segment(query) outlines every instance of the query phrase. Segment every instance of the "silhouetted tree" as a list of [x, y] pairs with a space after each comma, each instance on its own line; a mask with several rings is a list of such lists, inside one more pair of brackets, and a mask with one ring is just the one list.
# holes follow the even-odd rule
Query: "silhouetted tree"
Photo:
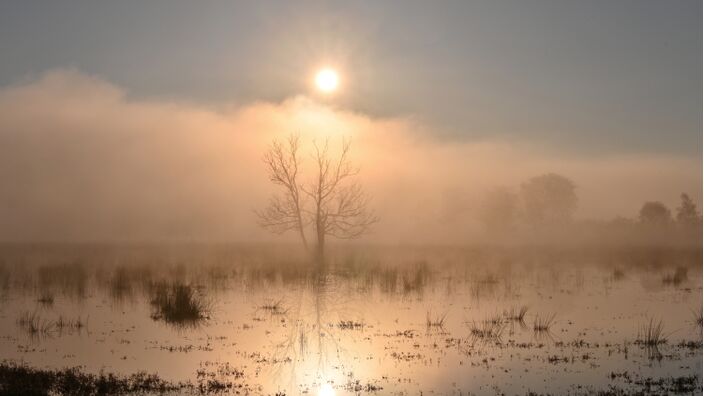
[[651, 201], [644, 204], [639, 213], [639, 219], [642, 224], [657, 226], [663, 226], [668, 224], [672, 220], [670, 211], [662, 202], [656, 201]]
[[322, 259], [327, 235], [340, 239], [355, 239], [368, 232], [371, 226], [378, 221], [378, 217], [368, 207], [369, 198], [358, 183], [352, 180], [359, 172], [358, 168], [352, 166], [348, 158], [350, 147], [350, 141], [343, 141], [341, 152], [337, 158], [333, 158], [329, 152], [329, 146], [327, 138], [322, 147], [314, 142], [314, 159], [317, 165], [317, 175], [312, 183], [301, 188], [313, 202], [313, 209], [310, 215], [311, 221], [315, 228], [317, 240], [317, 257]]
[[282, 189], [282, 194], [273, 196], [265, 209], [256, 212], [259, 218], [259, 224], [266, 229], [278, 234], [293, 230], [298, 232], [304, 246], [309, 249], [305, 230], [308, 225], [313, 226], [317, 241], [316, 256], [322, 259], [327, 235], [344, 240], [357, 238], [369, 231], [371, 226], [378, 221], [378, 217], [368, 208], [369, 198], [354, 178], [358, 173], [358, 169], [352, 166], [349, 160], [350, 141], [343, 141], [342, 149], [338, 157], [333, 158], [329, 150], [328, 140], [321, 146], [314, 142], [313, 156], [318, 172], [310, 183], [304, 184], [299, 181], [301, 162], [298, 155], [299, 139], [298, 135], [290, 135], [286, 145], [274, 140], [263, 158], [270, 180]]
[[683, 225], [694, 225], [698, 224], [700, 220], [700, 216], [697, 210], [696, 204], [694, 202], [687, 193], [682, 193], [680, 197], [681, 199], [680, 206], [676, 210], [676, 218], [677, 222]]
[[269, 231], [280, 234], [293, 230], [298, 232], [304, 248], [309, 249], [304, 229], [303, 205], [300, 192], [300, 186], [298, 181], [300, 161], [298, 154], [299, 144], [299, 136], [293, 134], [288, 137], [285, 145], [275, 139], [263, 157], [270, 181], [281, 188], [284, 192], [272, 196], [268, 205], [264, 210], [256, 212], [259, 218], [259, 224]]
[[525, 209], [526, 220], [532, 224], [555, 224], [564, 223], [570, 221], [574, 212], [577, 207], [577, 196], [575, 192], [576, 187], [574, 183], [566, 177], [554, 173], [550, 173], [532, 178], [521, 185], [521, 195]]
[[489, 232], [505, 232], [511, 229], [514, 225], [518, 209], [518, 199], [517, 195], [506, 188], [497, 188], [487, 193], [482, 203], [479, 215], [479, 220]]

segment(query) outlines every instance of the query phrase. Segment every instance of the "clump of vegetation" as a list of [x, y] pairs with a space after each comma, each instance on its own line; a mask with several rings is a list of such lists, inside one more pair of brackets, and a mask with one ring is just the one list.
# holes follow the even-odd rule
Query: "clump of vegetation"
[[398, 279], [399, 275], [398, 273], [398, 269], [394, 267], [392, 268], [387, 267], [379, 271], [379, 286], [381, 291], [385, 293], [395, 293], [397, 289]]
[[154, 286], [151, 303], [154, 310], [151, 316], [154, 320], [162, 320], [168, 323], [180, 325], [195, 325], [208, 318], [211, 311], [211, 304], [202, 296], [201, 296], [193, 286], [178, 283], [170, 284], [161, 283]]
[[115, 301], [122, 301], [132, 296], [132, 286], [131, 282], [132, 280], [126, 267], [118, 267], [112, 275], [109, 282], [110, 297]]
[[57, 265], [43, 265], [37, 269], [37, 277], [38, 287], [42, 290], [48, 290], [52, 289], [57, 290], [65, 296], [69, 296], [77, 299], [81, 299], [85, 298], [88, 285], [89, 274], [84, 265], [79, 262], [70, 262]]
[[640, 326], [638, 331], [638, 335], [635, 343], [640, 345], [651, 346], [656, 346], [667, 342], [667, 338], [664, 332], [664, 326], [661, 320], [656, 322], [654, 318], [650, 318], [648, 322]]
[[528, 311], [528, 306], [524, 305], [519, 307], [511, 307], [510, 310], [504, 312], [505, 318], [509, 320], [521, 323], [525, 323], [525, 317]]
[[426, 324], [427, 328], [440, 328], [440, 329], [444, 328], [445, 321], [447, 314], [447, 312], [441, 315], [437, 315], [433, 316], [431, 312], [432, 311], [427, 311], [426, 316]]
[[275, 300], [271, 299], [267, 299], [259, 308], [260, 309], [268, 312], [275, 315], [282, 315], [287, 313], [289, 309], [285, 309], [283, 303], [283, 299]]
[[703, 316], [702, 309], [698, 310], [700, 311], [693, 311], [694, 323], [700, 327], [702, 327], [703, 323]]
[[612, 273], [613, 280], [618, 281], [622, 280], [625, 278], [625, 274], [623, 270], [619, 268], [617, 268], [613, 270], [613, 275]]
[[17, 319], [16, 323], [23, 331], [33, 337], [44, 336], [51, 335], [56, 329], [55, 322], [42, 318], [38, 313], [26, 311]]
[[37, 299], [37, 302], [44, 306], [50, 306], [54, 304], [54, 302], [55, 298], [53, 293], [49, 290], [45, 290], [43, 291], [42, 291]]
[[418, 264], [414, 270], [404, 272], [401, 278], [402, 282], [403, 292], [404, 294], [417, 293], [421, 294], [428, 283], [430, 279], [430, 271], [426, 262], [423, 261]]
[[72, 332], [75, 331], [81, 331], [86, 325], [84, 321], [79, 317], [75, 319], [68, 319], [60, 315], [57, 320], [50, 320], [42, 317], [36, 312], [32, 312], [26, 311], [20, 315], [16, 322], [21, 330], [33, 337], [42, 337], [51, 336], [64, 331]]
[[669, 273], [664, 275], [662, 279], [662, 284], [677, 286], [687, 280], [687, 268], [683, 267], [678, 267], [673, 274]]
[[347, 321], [342, 320], [338, 322], [337, 327], [342, 330], [352, 330], [361, 329], [365, 326], [362, 322], [358, 322], [349, 320]]
[[536, 315], [533, 325], [534, 332], [542, 333], [549, 332], [555, 321], [556, 316], [555, 312], [551, 314], [547, 314], [543, 316], [539, 315]]
[[56, 330], [61, 331], [65, 330], [72, 331], [81, 331], [85, 326], [85, 324], [81, 318], [79, 317], [75, 319], [69, 319], [62, 317], [64, 316], [59, 316], [57, 320], [53, 322]]
[[502, 321], [497, 322], [488, 317], [487, 319], [480, 322], [472, 322], [470, 325], [470, 335], [476, 340], [478, 339], [486, 342], [488, 341], [492, 341], [500, 343], [502, 342], [501, 338], [503, 334], [506, 324]]
[[126, 377], [119, 377], [113, 374], [93, 374], [83, 373], [77, 368], [68, 368], [61, 370], [41, 370], [10, 362], [1, 362], [0, 367], [0, 393], [8, 395], [51, 395], [55, 394], [68, 395], [104, 395], [135, 394], [176, 392], [193, 386], [189, 384], [167, 382], [154, 375], [142, 372]]

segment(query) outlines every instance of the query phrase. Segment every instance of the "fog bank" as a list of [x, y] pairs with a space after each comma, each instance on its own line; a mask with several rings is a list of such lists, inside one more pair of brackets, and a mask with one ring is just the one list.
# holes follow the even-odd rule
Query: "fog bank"
[[0, 89], [0, 241], [261, 241], [289, 239], [270, 235], [258, 227], [253, 209], [262, 207], [274, 188], [267, 180], [260, 158], [271, 140], [299, 132], [304, 142], [303, 157], [307, 160], [311, 141], [329, 139], [334, 148], [344, 136], [352, 139], [352, 160], [361, 167], [359, 179], [373, 197], [371, 204], [382, 219], [366, 241], [388, 242], [468, 242], [483, 235], [476, 216], [483, 196], [490, 189], [501, 186], [517, 191], [521, 183], [530, 177], [554, 171], [569, 178], [577, 185], [577, 219], [609, 219], [619, 215], [634, 218], [643, 202], [658, 200], [674, 208], [682, 191], [690, 194], [701, 208], [701, 158], [661, 154], [578, 156], [554, 147], [546, 148], [544, 142], [464, 141], [436, 139], [433, 127], [411, 118], [380, 119], [346, 111], [301, 96], [278, 103], [261, 103], [213, 108], [167, 99], [134, 99], [109, 82], [71, 70], [57, 70], [30, 81]]

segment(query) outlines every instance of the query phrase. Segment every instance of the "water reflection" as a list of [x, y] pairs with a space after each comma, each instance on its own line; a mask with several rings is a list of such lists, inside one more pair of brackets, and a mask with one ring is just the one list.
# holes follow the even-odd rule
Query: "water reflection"
[[557, 252], [442, 249], [342, 251], [332, 255], [326, 266], [312, 265], [292, 252], [220, 247], [207, 249], [105, 248], [70, 249], [0, 248], [0, 291], [3, 298], [0, 308], [0, 352], [7, 358], [56, 367], [79, 365], [96, 371], [104, 368], [129, 374], [140, 368], [175, 381], [192, 380], [246, 387], [256, 393], [317, 393], [326, 386], [338, 393], [368, 391], [449, 393], [462, 390], [478, 393], [499, 383], [506, 393], [544, 392], [566, 393], [575, 383], [602, 390], [614, 386], [635, 386], [614, 373], [617, 368], [657, 378], [693, 375], [701, 382], [701, 271], [698, 252], [658, 252], [654, 259], [642, 252]]

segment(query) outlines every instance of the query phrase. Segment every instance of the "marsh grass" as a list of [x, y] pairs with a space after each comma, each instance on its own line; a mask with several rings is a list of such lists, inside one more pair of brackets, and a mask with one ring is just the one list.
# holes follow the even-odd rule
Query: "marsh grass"
[[79, 317], [75, 319], [69, 319], [59, 315], [58, 320], [54, 321], [54, 326], [57, 331], [61, 332], [66, 330], [70, 332], [76, 331], [80, 332], [82, 330], [86, 327], [86, 323]]
[[702, 327], [703, 323], [703, 316], [702, 309], [697, 310], [699, 311], [692, 310], [693, 321], [697, 326]]
[[615, 268], [612, 273], [612, 279], [616, 281], [619, 281], [625, 279], [625, 272], [621, 269], [619, 268]]
[[448, 313], [446, 312], [442, 314], [432, 315], [432, 311], [426, 311], [426, 326], [428, 329], [435, 328], [444, 329], [445, 321]]
[[195, 288], [189, 285], [178, 283], [168, 284], [164, 283], [160, 283], [153, 286], [151, 302], [153, 309], [151, 317], [155, 320], [162, 320], [167, 323], [182, 326], [194, 326], [209, 318], [212, 304], [199, 294]]
[[508, 311], [504, 311], [504, 316], [507, 320], [521, 323], [525, 325], [525, 317], [529, 309], [527, 305], [523, 305], [519, 307], [511, 307]]
[[638, 329], [638, 335], [635, 343], [639, 345], [650, 346], [657, 346], [667, 342], [667, 337], [664, 332], [664, 326], [661, 319], [657, 321], [653, 318], [650, 318], [648, 322], [641, 325]]
[[545, 333], [550, 332], [551, 327], [555, 324], [556, 313], [548, 314], [542, 315], [536, 314], [533, 324], [533, 328], [534, 332], [539, 333]]
[[384, 268], [383, 270], [379, 271], [378, 276], [379, 287], [382, 292], [388, 294], [392, 294], [397, 292], [398, 277], [399, 277], [397, 268]]
[[422, 294], [424, 289], [429, 282], [431, 276], [428, 264], [424, 261], [423, 261], [416, 265], [415, 269], [404, 273], [401, 277], [402, 281], [402, 289], [404, 294], [408, 294], [413, 293]]
[[360, 330], [364, 328], [364, 323], [356, 321], [346, 320], [348, 321], [342, 320], [341, 320], [337, 323], [337, 327], [342, 330]]
[[120, 377], [113, 374], [90, 374], [81, 372], [78, 368], [69, 368], [58, 370], [46, 370], [31, 368], [17, 363], [1, 362], [0, 367], [0, 394], [7, 395], [106, 395], [129, 394], [154, 394], [177, 393], [193, 386], [189, 384], [167, 382], [154, 375], [143, 372], [126, 377]]
[[37, 312], [24, 311], [19, 317], [16, 322], [20, 329], [32, 337], [50, 336], [57, 330], [55, 322], [41, 317]]
[[54, 293], [50, 290], [44, 290], [42, 291], [41, 291], [36, 301], [43, 306], [51, 306], [54, 304], [55, 298]]
[[501, 320], [497, 321], [495, 317], [488, 316], [485, 320], [479, 322], [473, 321], [469, 324], [470, 334], [473, 341], [479, 340], [483, 342], [489, 342], [502, 343], [502, 336], [506, 327], [506, 323]]
[[110, 278], [108, 285], [111, 299], [115, 302], [122, 302], [132, 298], [133, 294], [132, 277], [128, 269], [121, 266], [116, 269]]
[[37, 270], [37, 286], [42, 290], [58, 290], [62, 295], [81, 300], [86, 297], [89, 279], [89, 274], [86, 268], [79, 262], [74, 261], [55, 265], [42, 265]]
[[669, 273], [665, 274], [662, 278], [662, 283], [666, 285], [678, 286], [684, 282], [688, 279], [688, 272], [687, 268], [683, 267], [677, 267], [674, 273]]
[[264, 303], [260, 306], [258, 308], [269, 313], [273, 315], [283, 315], [288, 312], [288, 308], [284, 308], [283, 299], [276, 300], [270, 299], [266, 299]]

